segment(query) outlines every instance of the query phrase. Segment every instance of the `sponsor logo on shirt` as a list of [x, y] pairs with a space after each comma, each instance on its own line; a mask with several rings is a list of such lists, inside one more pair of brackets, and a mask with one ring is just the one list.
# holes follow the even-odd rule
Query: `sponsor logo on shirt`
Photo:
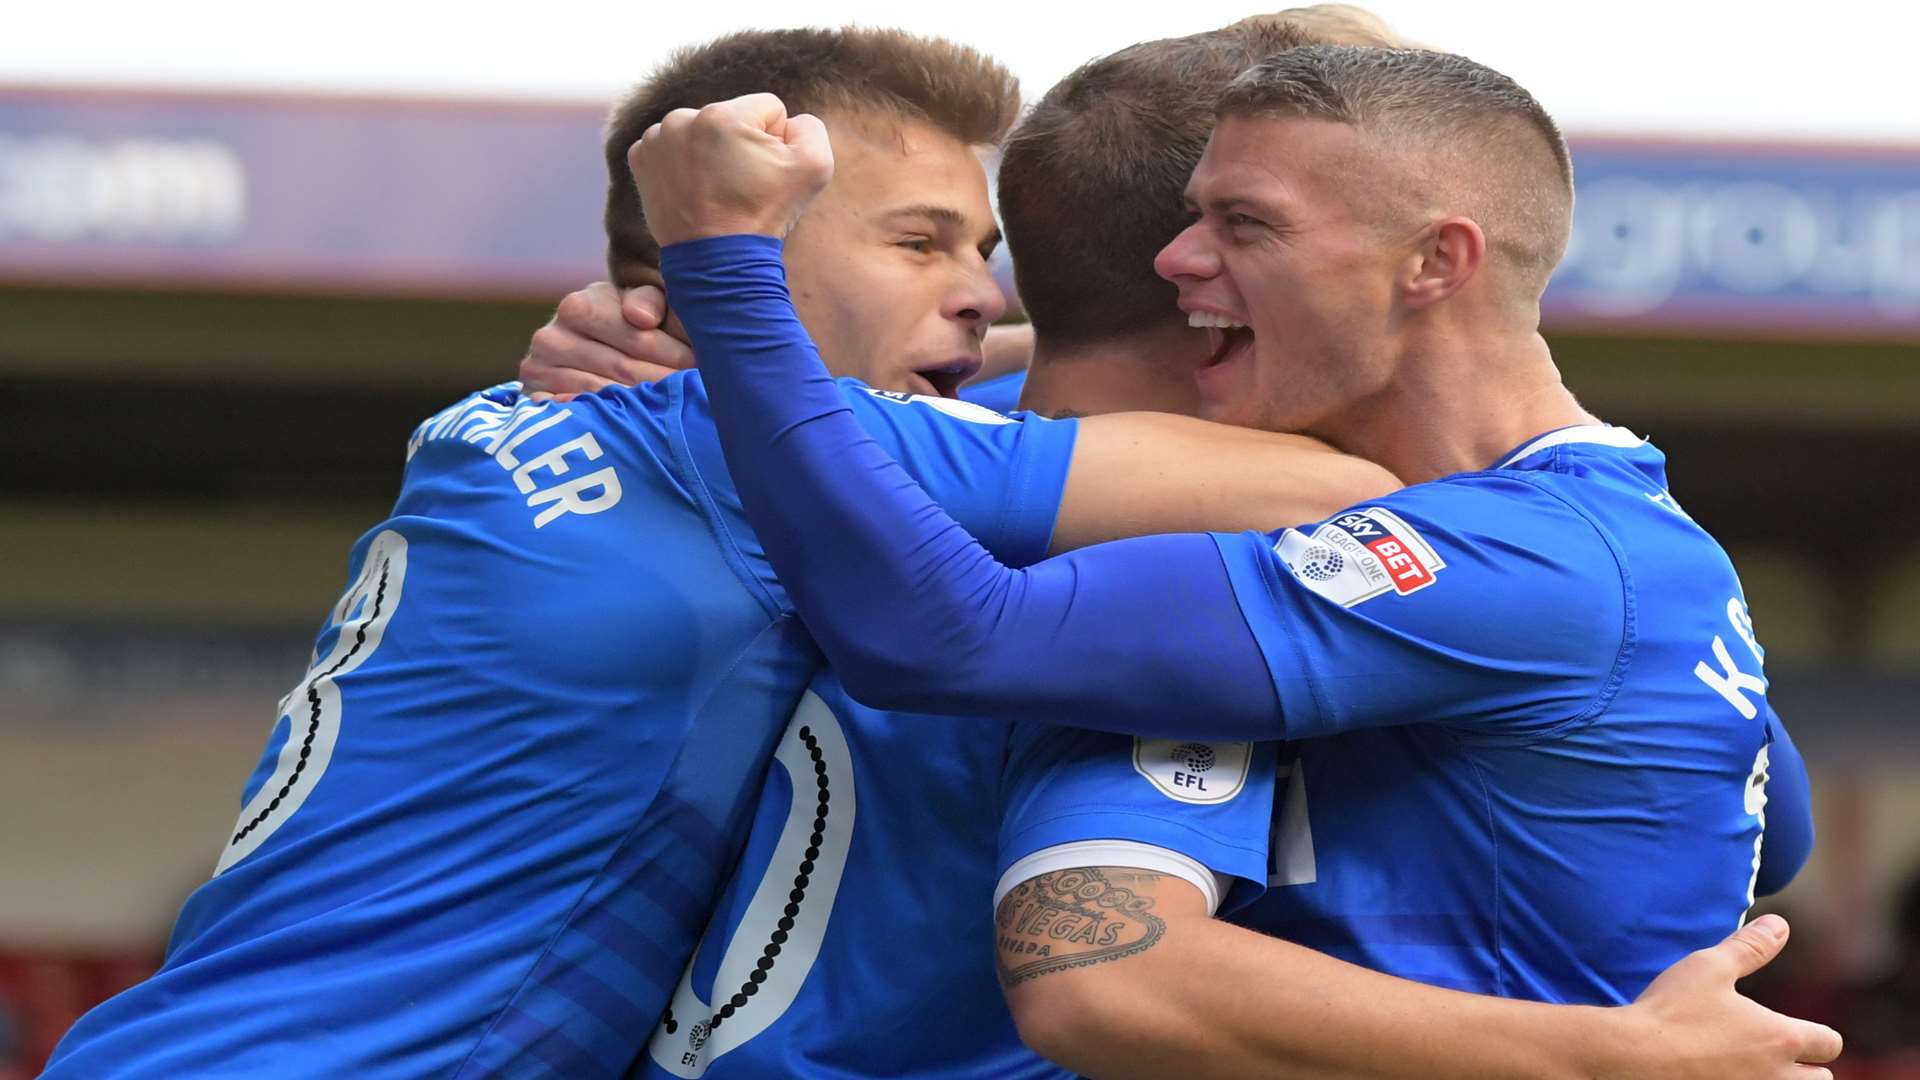
[[1385, 508], [1373, 507], [1346, 513], [1317, 527], [1310, 536], [1293, 529], [1286, 530], [1274, 547], [1277, 555], [1308, 589], [1345, 607], [1391, 592], [1404, 596], [1431, 585], [1446, 564], [1426, 541], [1402, 519]]
[[1244, 785], [1250, 768], [1251, 744], [1242, 742], [1220, 742], [1216, 743], [1136, 738], [1133, 759], [1134, 769], [1164, 795], [1177, 801], [1200, 804], [1222, 803], [1234, 798]]

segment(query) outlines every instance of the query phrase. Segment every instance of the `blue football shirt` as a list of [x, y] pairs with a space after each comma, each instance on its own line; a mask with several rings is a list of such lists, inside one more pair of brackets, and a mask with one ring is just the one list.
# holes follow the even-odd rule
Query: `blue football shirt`
[[[1126, 865], [1176, 872], [1217, 898], [1237, 878], [1236, 904], [1265, 886], [1275, 757], [1273, 744], [1162, 742], [1042, 725], [945, 718], [874, 710], [854, 703], [829, 671], [815, 681], [779, 747], [743, 859], [649, 1049], [646, 1075], [661, 1077], [1046, 1077], [1067, 1075], [1022, 1046], [996, 982], [993, 921], [998, 896], [1041, 874], [1093, 865]], [[1060, 917], [1049, 932], [1099, 938], [1101, 918]]]
[[[621, 1075], [641, 1052], [698, 938], [761, 789], [762, 775], [817, 660], [743, 517], [723, 463], [698, 373], [643, 388], [611, 390], [563, 404], [528, 401], [509, 386], [471, 396], [423, 423], [410, 442], [405, 480], [392, 516], [362, 537], [351, 553], [348, 588], [318, 636], [311, 669], [286, 698], [212, 878], [185, 903], [162, 971], [82, 1017], [55, 1052], [48, 1077]], [[1075, 431], [1072, 422], [1010, 419], [964, 403], [883, 394], [844, 382], [845, 404], [959, 516], [1017, 560], [1041, 558], [1048, 543]]]
[[1763, 821], [1768, 738], [1762, 656], [1737, 577], [1722, 550], [1669, 495], [1661, 453], [1619, 428], [1584, 427], [1548, 434], [1495, 468], [1414, 486], [1311, 527], [1217, 538], [1245, 614], [1267, 658], [1289, 735], [1297, 737], [1277, 821], [1271, 889], [1240, 918], [1249, 925], [1382, 971], [1458, 989], [1560, 1002], [1630, 1001], [1665, 965], [1737, 928], [1751, 902]]
[[[762, 525], [774, 565], [809, 568], [788, 580], [816, 638], [844, 681], [872, 705], [1055, 722], [1073, 702], [1080, 721], [1134, 734], [1318, 740], [1295, 770], [1301, 790], [1388, 809], [1351, 826], [1338, 874], [1320, 864], [1322, 812], [1281, 837], [1281, 877], [1309, 888], [1269, 893], [1273, 923], [1376, 967], [1493, 992], [1569, 1001], [1622, 1001], [1687, 951], [1714, 943], [1741, 920], [1761, 875], [1769, 742], [1762, 652], [1731, 564], [1667, 491], [1663, 456], [1628, 432], [1596, 425], [1546, 433], [1491, 468], [1416, 485], [1313, 526], [1271, 534], [1169, 535], [1102, 544], [1019, 570], [1002, 565], [896, 472], [846, 418], [786, 295], [777, 241], [732, 235], [676, 245], [663, 252], [663, 269], [712, 380], [715, 415], [751, 518]], [[1428, 950], [1415, 958], [1393, 951], [1402, 941]], [[836, 603], [858, 586], [869, 604]]]

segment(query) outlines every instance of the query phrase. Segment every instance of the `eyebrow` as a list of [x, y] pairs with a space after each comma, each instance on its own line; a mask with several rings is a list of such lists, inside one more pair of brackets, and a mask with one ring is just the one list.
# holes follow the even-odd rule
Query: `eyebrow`
[[1246, 210], [1268, 219], [1285, 219], [1291, 216], [1284, 205], [1270, 201], [1252, 198], [1242, 194], [1234, 193], [1213, 196], [1203, 199], [1196, 199], [1189, 194], [1183, 193], [1183, 208], [1190, 213], [1210, 212], [1217, 214], [1223, 214]]
[[[914, 204], [893, 209], [885, 214], [886, 218], [915, 217], [926, 219], [938, 224], [958, 229], [966, 229], [970, 224], [966, 215], [949, 206], [934, 204]], [[1000, 244], [1002, 237], [1000, 229], [995, 225], [981, 241], [981, 248], [990, 252]]]

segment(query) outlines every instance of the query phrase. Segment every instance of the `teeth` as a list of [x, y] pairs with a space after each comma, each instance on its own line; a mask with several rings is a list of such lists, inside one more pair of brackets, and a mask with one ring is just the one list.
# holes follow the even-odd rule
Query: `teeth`
[[1246, 324], [1235, 320], [1229, 317], [1210, 312], [1195, 311], [1189, 313], [1189, 323], [1190, 327], [1223, 329], [1232, 328], [1245, 328]]

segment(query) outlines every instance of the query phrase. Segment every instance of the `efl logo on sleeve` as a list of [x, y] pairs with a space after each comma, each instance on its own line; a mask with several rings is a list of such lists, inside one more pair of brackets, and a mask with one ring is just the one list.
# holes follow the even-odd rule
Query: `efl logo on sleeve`
[[1251, 744], [1243, 742], [1214, 743], [1136, 738], [1133, 759], [1134, 768], [1164, 795], [1177, 801], [1200, 804], [1214, 804], [1230, 801], [1243, 788], [1251, 764]]
[[1302, 583], [1318, 594], [1346, 607], [1389, 592], [1406, 595], [1433, 584], [1437, 574], [1446, 565], [1432, 547], [1405, 521], [1384, 508], [1374, 507], [1346, 513], [1318, 527], [1310, 537], [1289, 528], [1275, 546], [1276, 553]]

